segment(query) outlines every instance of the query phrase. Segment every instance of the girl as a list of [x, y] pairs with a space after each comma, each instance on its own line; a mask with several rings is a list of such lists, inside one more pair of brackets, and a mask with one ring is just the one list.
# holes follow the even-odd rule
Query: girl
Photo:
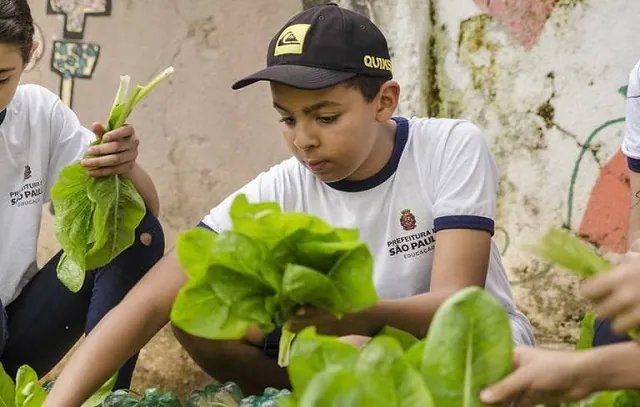
[[[138, 140], [132, 127], [128, 126], [106, 133], [99, 124], [93, 124], [93, 132], [83, 127], [76, 116], [55, 94], [38, 85], [19, 85], [23, 71], [36, 47], [33, 41], [34, 27], [28, 0], [2, 0], [0, 5], [0, 226], [3, 230], [0, 241], [0, 361], [9, 375], [14, 377], [18, 368], [24, 364], [31, 366], [41, 378], [56, 365], [82, 335], [91, 331], [107, 312], [113, 308], [162, 255], [164, 250], [164, 235], [156, 218], [159, 207], [157, 193], [149, 176], [136, 164]], [[143, 198], [148, 210], [137, 230], [136, 243], [107, 266], [88, 273], [80, 292], [73, 293], [60, 283], [56, 275], [56, 267], [62, 253], [58, 253], [41, 268], [35, 264], [40, 221], [44, 204], [50, 201], [50, 190], [62, 168], [83, 158], [86, 153], [94, 157], [82, 161], [90, 175], [98, 177], [117, 173], [131, 180]], [[116, 387], [128, 387], [136, 360], [134, 355], [120, 371]], [[87, 149], [96, 136], [102, 138], [105, 143]]]

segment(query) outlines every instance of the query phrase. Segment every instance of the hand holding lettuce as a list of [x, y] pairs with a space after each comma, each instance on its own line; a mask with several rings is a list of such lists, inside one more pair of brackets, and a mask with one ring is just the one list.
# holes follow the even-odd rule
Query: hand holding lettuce
[[[61, 282], [74, 293], [82, 287], [86, 271], [104, 266], [133, 244], [135, 237], [135, 230], [145, 215], [145, 203], [130, 180], [118, 175], [99, 177], [89, 176], [87, 170], [78, 162], [63, 168], [56, 182], [51, 189], [51, 197], [55, 212], [55, 234], [64, 252], [57, 266], [57, 275]], [[129, 94], [129, 76], [121, 76], [120, 83], [105, 129], [106, 132], [122, 127], [136, 105], [163, 80], [169, 77], [173, 72], [173, 68], [169, 67], [145, 86], [138, 86]], [[92, 145], [101, 144], [103, 139], [99, 138]]]
[[[533, 252], [546, 261], [557, 265], [581, 277], [588, 278], [607, 272], [612, 269], [612, 264], [595, 250], [573, 233], [565, 229], [551, 229], [548, 233], [544, 235], [539, 245], [533, 248]], [[577, 348], [580, 350], [590, 348], [593, 335], [593, 326], [595, 318], [595, 314], [590, 311], [586, 313], [581, 325], [581, 329], [580, 336]], [[628, 334], [634, 338], [638, 337], [639, 329], [633, 329]]]
[[[360, 311], [374, 305], [378, 300], [373, 280], [373, 259], [366, 244], [358, 240], [358, 231], [332, 227], [318, 217], [300, 212], [282, 212], [276, 203], [250, 203], [244, 194], [239, 194], [231, 204], [230, 213], [233, 229], [217, 234], [204, 228], [197, 228], [182, 234], [177, 244], [178, 259], [190, 279], [176, 297], [171, 313], [171, 319], [174, 324], [189, 334], [210, 339], [238, 339], [243, 337], [251, 324], [268, 333], [277, 326], [283, 326], [302, 305], [311, 305], [327, 311], [339, 318], [346, 314]], [[291, 341], [292, 335], [285, 331], [283, 343]], [[280, 362], [286, 364], [286, 356]]]

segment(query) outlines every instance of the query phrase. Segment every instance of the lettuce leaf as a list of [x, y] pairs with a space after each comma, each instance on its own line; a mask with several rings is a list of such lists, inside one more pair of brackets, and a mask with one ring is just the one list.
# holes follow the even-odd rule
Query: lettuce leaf
[[[581, 277], [590, 277], [602, 273], [608, 272], [612, 268], [612, 264], [582, 239], [569, 230], [554, 228], [547, 232], [543, 237], [538, 245], [532, 248], [533, 252], [549, 263], [556, 264], [564, 269]], [[595, 317], [592, 313], [587, 313], [581, 325], [580, 339], [578, 345], [579, 349], [585, 349], [591, 346], [591, 341], [589, 337], [593, 338], [593, 325]], [[640, 328], [628, 331], [628, 335], [633, 338], [638, 338], [640, 332]]]
[[51, 190], [52, 201], [55, 208], [55, 233], [64, 253], [57, 266], [58, 277], [63, 284], [75, 293], [82, 287], [85, 272], [104, 266], [133, 244], [135, 237], [135, 230], [144, 216], [146, 211], [144, 202], [131, 181], [119, 176], [112, 176], [99, 178], [89, 177], [85, 168], [78, 163], [64, 167], [58, 180]]
[[[54, 221], [55, 225], [55, 234], [64, 252], [57, 266], [57, 274], [60, 281], [73, 292], [79, 291], [83, 284], [86, 271], [104, 266], [133, 244], [135, 237], [135, 230], [143, 218], [146, 211], [145, 203], [131, 181], [120, 176], [114, 175], [97, 178], [89, 176], [86, 169], [79, 163], [74, 163], [63, 168], [56, 182], [51, 189], [52, 204], [55, 209]], [[106, 132], [123, 126], [136, 104], [163, 80], [173, 73], [173, 68], [169, 67], [145, 86], [138, 86], [127, 99], [130, 78], [124, 75], [120, 79], [120, 85], [105, 128]], [[97, 139], [92, 145], [100, 144], [103, 140]]]
[[582, 277], [587, 277], [608, 271], [611, 267], [611, 263], [591, 248], [581, 239], [572, 232], [565, 229], [554, 228], [548, 231], [543, 237], [538, 245], [531, 248], [534, 253], [549, 263], [556, 264], [561, 267]]
[[15, 385], [12, 379], [6, 372], [0, 363], [0, 407], [11, 407], [15, 406], [16, 393], [15, 390]]
[[293, 346], [292, 360], [288, 368], [293, 390], [291, 394], [283, 397], [285, 406], [323, 407], [361, 405], [378, 405], [402, 407], [418, 406], [431, 407], [435, 406], [431, 394], [419, 372], [411, 366], [405, 358], [402, 346], [393, 336], [378, 335], [360, 350], [331, 336], [317, 335], [314, 328], [310, 327], [301, 332]]
[[339, 317], [368, 308], [376, 303], [377, 295], [373, 281], [373, 259], [366, 244], [358, 240], [357, 230], [334, 228], [319, 218], [305, 213], [282, 212], [277, 204], [272, 202], [249, 203], [245, 195], [240, 194], [234, 198], [229, 211], [233, 228], [220, 234], [201, 228], [196, 228], [180, 235], [177, 244], [178, 259], [190, 279], [180, 291], [171, 310], [171, 321], [186, 332], [196, 336], [212, 339], [238, 339], [244, 336], [249, 326], [254, 325], [266, 332], [283, 325], [292, 317], [299, 306], [309, 304], [326, 310]]
[[432, 321], [423, 348], [422, 356], [410, 347], [411, 365], [417, 366], [433, 396], [434, 403], [439, 407], [479, 407], [484, 405], [479, 398], [481, 390], [497, 382], [507, 376], [512, 370], [513, 344], [510, 322], [502, 304], [494, 297], [480, 287], [468, 287], [449, 297], [439, 308]]

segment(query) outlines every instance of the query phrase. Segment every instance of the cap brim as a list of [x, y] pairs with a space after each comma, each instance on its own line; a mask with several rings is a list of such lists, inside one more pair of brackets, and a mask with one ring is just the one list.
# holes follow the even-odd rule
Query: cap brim
[[275, 65], [266, 68], [240, 80], [232, 85], [232, 89], [236, 90], [252, 84], [259, 81], [268, 81], [282, 84], [301, 89], [320, 89], [332, 86], [356, 76], [356, 73], [329, 70], [321, 68], [296, 65]]

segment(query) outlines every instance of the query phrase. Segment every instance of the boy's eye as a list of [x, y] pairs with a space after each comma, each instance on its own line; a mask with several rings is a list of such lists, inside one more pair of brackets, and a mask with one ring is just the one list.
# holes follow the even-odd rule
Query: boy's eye
[[7, 83], [5, 82], [9, 81], [10, 78], [11, 77], [7, 78], [0, 79], [0, 84]]
[[284, 117], [280, 119], [280, 122], [285, 124], [289, 126], [293, 125], [295, 124], [295, 120], [293, 118], [289, 117]]
[[330, 124], [335, 122], [339, 117], [339, 115], [335, 115], [333, 116], [322, 116], [317, 118], [318, 121], [324, 124]]

